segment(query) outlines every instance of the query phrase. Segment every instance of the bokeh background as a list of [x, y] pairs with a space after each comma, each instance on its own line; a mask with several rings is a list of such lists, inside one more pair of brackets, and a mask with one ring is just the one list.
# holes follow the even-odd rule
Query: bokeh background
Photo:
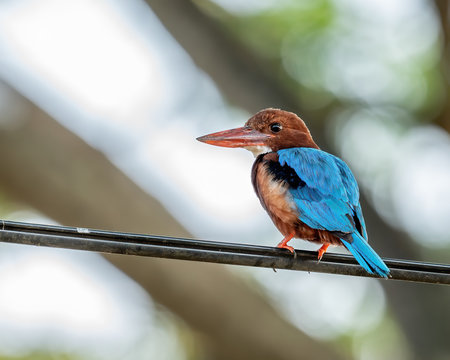
[[[261, 207], [250, 185], [251, 154], [241, 150], [209, 147], [195, 141], [196, 136], [240, 125], [255, 112], [266, 107], [278, 107], [298, 113], [307, 123], [320, 147], [343, 157], [359, 180], [370, 241], [381, 256], [450, 263], [450, 195], [449, 6], [447, 0], [193, 0], [2, 0], [0, 8], [0, 216], [5, 219], [268, 245], [279, 243], [280, 236]], [[97, 254], [0, 244], [0, 359], [163, 359], [353, 359], [450, 360], [450, 290], [446, 287], [317, 274], [226, 266], [124, 256], [101, 256]], [[295, 247], [315, 249], [296, 239]]]

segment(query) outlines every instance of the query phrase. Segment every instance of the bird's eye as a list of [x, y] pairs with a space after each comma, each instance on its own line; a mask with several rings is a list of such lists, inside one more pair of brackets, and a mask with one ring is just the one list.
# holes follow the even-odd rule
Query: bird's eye
[[274, 123], [270, 125], [270, 130], [274, 133], [276, 133], [282, 130], [282, 125], [279, 123]]

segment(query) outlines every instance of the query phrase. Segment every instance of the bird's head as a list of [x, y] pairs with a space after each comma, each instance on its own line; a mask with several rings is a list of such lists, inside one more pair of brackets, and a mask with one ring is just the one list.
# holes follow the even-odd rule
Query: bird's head
[[248, 120], [243, 127], [236, 128], [201, 136], [197, 140], [213, 145], [225, 147], [241, 147], [253, 152], [255, 156], [264, 153], [295, 147], [302, 147], [319, 148], [313, 140], [309, 131], [303, 120], [293, 113], [277, 109], [268, 108], [257, 113]]

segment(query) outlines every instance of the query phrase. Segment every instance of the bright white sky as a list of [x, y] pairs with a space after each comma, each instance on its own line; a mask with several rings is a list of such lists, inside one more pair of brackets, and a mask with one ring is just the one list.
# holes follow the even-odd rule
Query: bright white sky
[[[249, 177], [252, 155], [243, 151], [208, 147], [195, 141], [196, 136], [242, 124], [250, 114], [227, 107], [211, 80], [194, 66], [187, 54], [177, 45], [146, 6], [141, 1], [109, 0], [88, 1], [20, 0], [0, 4], [0, 76], [91, 144], [103, 151], [136, 182], [159, 198], [190, 231], [200, 237], [231, 241], [276, 244], [280, 237], [261, 208], [252, 190]], [[2, 334], [11, 333], [21, 339], [21, 346], [37, 346], [36, 338], [27, 337], [39, 328], [53, 334], [58, 333], [74, 347], [87, 341], [86, 331], [97, 339], [116, 342], [122, 328], [129, 329], [136, 316], [134, 312], [125, 314], [136, 301], [148, 305], [148, 299], [125, 280], [113, 286], [121, 275], [93, 255], [2, 247], [0, 259], [0, 353], [8, 349]], [[288, 317], [297, 325], [314, 336], [333, 337], [352, 329], [369, 328], [378, 322], [384, 310], [383, 292], [376, 282], [364, 279], [339, 279], [316, 275], [266, 272], [257, 269], [256, 276], [275, 299], [283, 297]], [[432, 174], [438, 166], [440, 180], [422, 175], [405, 178], [404, 174], [416, 171], [413, 161], [401, 161], [399, 177], [408, 184], [401, 187], [395, 206], [399, 213], [430, 221], [439, 213], [442, 218], [450, 218], [450, 207], [437, 207], [431, 199], [444, 197], [450, 205], [450, 160], [445, 157], [434, 163], [428, 161], [436, 153], [423, 151], [421, 156]], [[360, 154], [368, 147], [354, 143], [343, 148], [343, 154], [361, 174], [364, 183], [369, 179], [354, 154]], [[379, 14], [382, 23], [384, 14], [392, 22], [402, 11], [383, 2], [385, 11]], [[402, 203], [414, 192], [414, 201], [428, 205], [420, 209]], [[131, 300], [120, 297], [122, 286], [130, 287], [136, 295]], [[342, 305], [339, 312], [325, 300], [315, 301], [320, 290], [320, 299], [333, 299]], [[151, 320], [146, 320], [133, 336], [138, 337], [150, 327]], [[420, 9], [422, 2], [416, 1], [402, 4], [410, 9]], [[31, 307], [23, 300], [40, 291]], [[415, 141], [425, 143], [432, 140], [413, 140], [405, 140], [405, 150]], [[443, 146], [450, 146], [449, 138], [439, 135]], [[449, 222], [444, 222], [438, 231], [449, 231]], [[383, 135], [382, 125], [374, 125], [373, 130]], [[390, 135], [383, 138], [384, 145], [395, 139]], [[371, 299], [377, 300], [369, 310], [365, 304]], [[348, 0], [345, 6], [362, 7]], [[358, 294], [348, 303], [349, 292]], [[112, 358], [111, 352], [105, 351], [104, 358]], [[399, 215], [408, 227], [407, 216]], [[356, 317], [365, 320], [357, 323], [351, 320]], [[265, 1], [263, 8], [270, 6], [271, 1]], [[426, 185], [434, 180], [434, 188]], [[91, 277], [99, 271], [104, 275]], [[99, 286], [107, 281], [111, 286]], [[61, 295], [61, 285], [67, 287]], [[428, 132], [434, 140], [436, 133]], [[119, 314], [113, 320], [111, 314]]]

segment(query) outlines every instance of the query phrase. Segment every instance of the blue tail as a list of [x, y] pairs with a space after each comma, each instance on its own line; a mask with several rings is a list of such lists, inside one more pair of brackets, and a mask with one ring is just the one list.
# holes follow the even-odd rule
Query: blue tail
[[370, 246], [365, 239], [362, 238], [359, 234], [355, 232], [350, 235], [344, 239], [341, 238], [342, 242], [345, 246], [353, 255], [357, 261], [365, 270], [371, 274], [375, 274], [381, 277], [387, 278], [389, 276], [390, 272], [388, 268], [383, 261], [379, 256]]

